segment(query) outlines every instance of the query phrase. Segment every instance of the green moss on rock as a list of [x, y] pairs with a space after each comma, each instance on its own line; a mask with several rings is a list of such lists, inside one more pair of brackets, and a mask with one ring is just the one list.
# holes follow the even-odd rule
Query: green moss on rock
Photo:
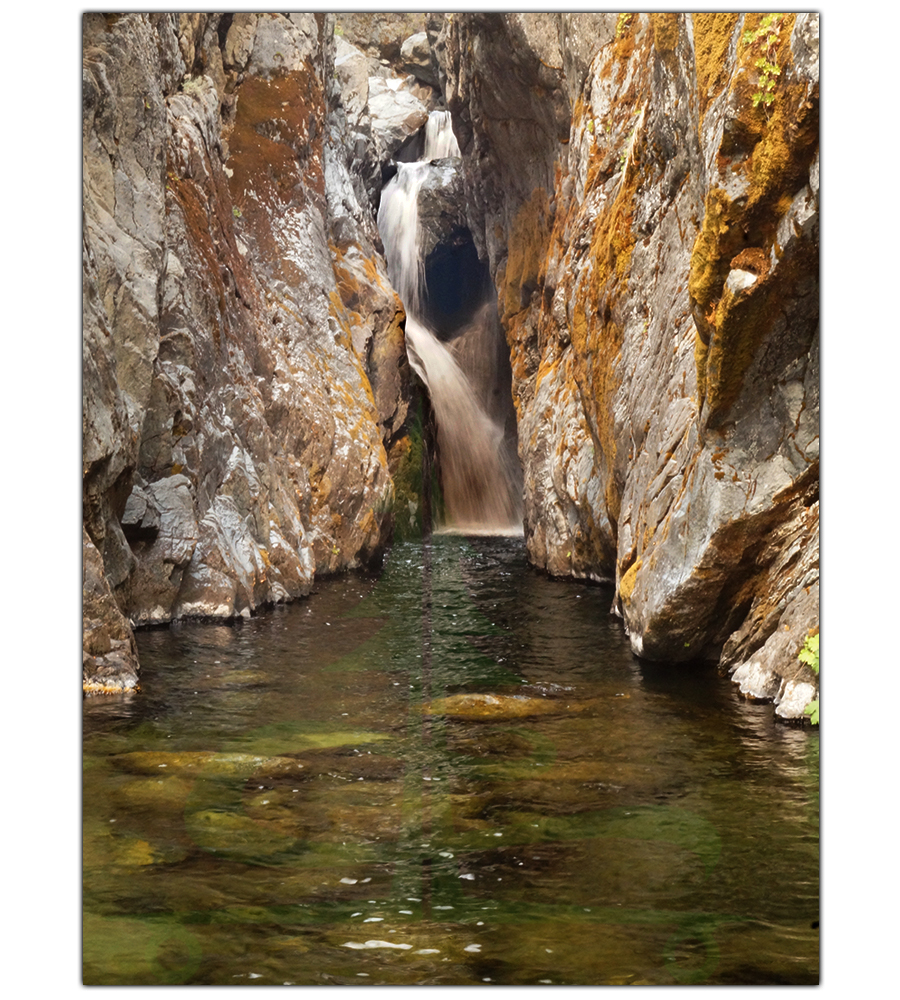
[[[424, 481], [425, 470], [424, 453], [429, 444], [425, 426], [424, 404], [420, 397], [415, 411], [408, 424], [408, 433], [392, 447], [389, 462], [391, 468], [396, 470], [393, 475], [394, 495], [392, 512], [394, 537], [399, 540], [422, 537], [424, 525], [423, 515], [425, 510]], [[443, 503], [438, 472], [431, 461], [428, 465], [431, 480], [429, 485], [432, 511], [432, 523], [443, 518]]]

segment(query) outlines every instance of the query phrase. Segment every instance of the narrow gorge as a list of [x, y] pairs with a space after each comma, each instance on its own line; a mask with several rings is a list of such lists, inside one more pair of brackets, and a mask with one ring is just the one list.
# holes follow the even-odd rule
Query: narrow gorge
[[[817, 692], [817, 678], [796, 658], [807, 636], [818, 633], [818, 23], [815, 14], [782, 15], [765, 27], [762, 14], [85, 15], [84, 22], [84, 302], [83, 443], [84, 687], [87, 692], [132, 690], [140, 674], [133, 628], [189, 618], [233, 619], [307, 594], [315, 578], [379, 562], [394, 534], [421, 530], [423, 446], [445, 483], [449, 517], [474, 526], [473, 503], [494, 502], [493, 522], [523, 522], [529, 561], [550, 574], [612, 585], [612, 606], [639, 657], [661, 662], [714, 661], [750, 697], [774, 700], [778, 714], [796, 719]], [[431, 382], [449, 378], [463, 360], [478, 403], [443, 398]], [[406, 236], [377, 231], [380, 214], [407, 212]], [[460, 473], [456, 454], [490, 464]], [[454, 497], [453, 477], [478, 494]]]

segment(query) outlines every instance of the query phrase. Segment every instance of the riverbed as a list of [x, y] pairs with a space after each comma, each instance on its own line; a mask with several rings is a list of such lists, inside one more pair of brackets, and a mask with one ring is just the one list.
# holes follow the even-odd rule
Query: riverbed
[[528, 567], [522, 538], [435, 535], [430, 542], [396, 543], [380, 571], [317, 581], [311, 597], [235, 623], [185, 623], [138, 632], [143, 690], [129, 698], [84, 701], [84, 982], [90, 984], [404, 985], [815, 984], [819, 979], [819, 740], [817, 731], [776, 721], [771, 705], [744, 702], [712, 666], [648, 665], [633, 657], [620, 620], [609, 614], [614, 591], [603, 585], [550, 579]]

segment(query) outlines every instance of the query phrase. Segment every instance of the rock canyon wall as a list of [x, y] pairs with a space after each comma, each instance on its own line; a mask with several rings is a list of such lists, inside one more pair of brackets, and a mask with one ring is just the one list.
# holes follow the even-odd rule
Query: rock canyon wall
[[376, 557], [389, 536], [393, 462], [402, 454], [409, 387], [399, 302], [388, 281], [365, 188], [351, 170], [352, 151], [334, 72], [334, 22], [324, 15], [92, 14], [84, 17], [83, 145], [84, 165], [84, 685], [87, 690], [116, 690], [136, 684], [137, 664], [131, 626], [190, 616], [230, 617], [307, 593], [314, 575], [348, 569]]
[[394, 524], [417, 503], [407, 467], [419, 444], [410, 435], [415, 392], [403, 343], [403, 307], [391, 286], [374, 220], [392, 159], [419, 159], [422, 128], [432, 107], [447, 106], [459, 144], [468, 234], [490, 273], [510, 358], [529, 557], [542, 571], [614, 584], [614, 604], [638, 656], [673, 663], [714, 659], [746, 695], [773, 700], [780, 715], [797, 718], [817, 690], [816, 678], [796, 658], [805, 636], [818, 628], [818, 21], [815, 14], [402, 14], [165, 14], [84, 16], [84, 683], [86, 691], [133, 688], [138, 672], [132, 627], [187, 616], [232, 617], [307, 593], [315, 574], [337, 572], [379, 558]]
[[436, 49], [462, 152], [471, 227], [489, 259], [511, 353], [525, 489], [525, 529], [531, 561], [552, 573], [615, 583], [615, 604], [638, 656], [671, 662], [714, 658], [748, 695], [775, 700], [779, 714], [795, 718], [816, 691], [816, 677], [796, 660], [807, 633], [818, 630], [818, 20], [816, 15], [661, 14], [450, 14]]

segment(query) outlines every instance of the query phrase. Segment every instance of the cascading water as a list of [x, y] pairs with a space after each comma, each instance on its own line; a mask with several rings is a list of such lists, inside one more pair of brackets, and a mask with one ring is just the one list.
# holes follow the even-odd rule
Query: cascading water
[[[515, 462], [503, 424], [490, 416], [460, 364], [427, 322], [424, 306], [426, 296], [425, 265], [420, 244], [419, 193], [433, 170], [431, 161], [461, 155], [446, 112], [434, 111], [426, 124], [423, 160], [397, 164], [397, 173], [383, 189], [378, 221], [391, 279], [406, 309], [406, 342], [410, 363], [428, 389], [437, 424], [447, 529], [466, 532], [509, 533], [521, 531], [521, 490]], [[491, 335], [486, 306], [476, 311], [454, 335], [471, 343]]]

